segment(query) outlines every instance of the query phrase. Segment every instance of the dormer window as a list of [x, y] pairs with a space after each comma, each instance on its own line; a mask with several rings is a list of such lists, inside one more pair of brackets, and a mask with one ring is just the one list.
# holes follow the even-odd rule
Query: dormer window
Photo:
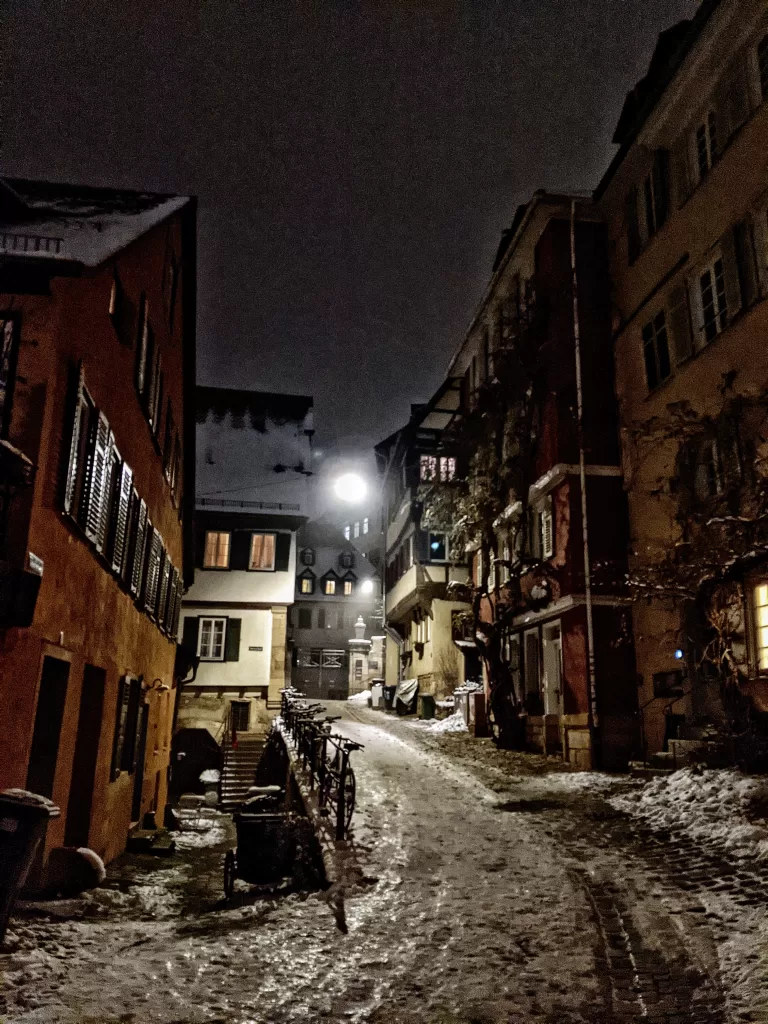
[[350, 550], [346, 550], [341, 553], [339, 557], [339, 563], [342, 568], [347, 569], [352, 569], [355, 564], [355, 557], [354, 552]]
[[311, 548], [306, 548], [302, 550], [300, 557], [301, 563], [306, 566], [311, 566], [315, 564], [315, 551]]
[[335, 595], [336, 591], [336, 583], [337, 581], [333, 578], [326, 578], [324, 581], [324, 595]]
[[309, 571], [305, 571], [299, 578], [299, 592], [304, 595], [310, 595], [314, 593], [315, 587], [315, 579], [314, 574]]

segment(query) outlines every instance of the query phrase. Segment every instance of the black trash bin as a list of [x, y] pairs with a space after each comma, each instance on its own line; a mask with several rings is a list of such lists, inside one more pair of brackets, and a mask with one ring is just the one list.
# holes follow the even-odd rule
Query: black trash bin
[[21, 791], [5, 791], [0, 794], [0, 942], [2, 942], [15, 901], [25, 882], [40, 845], [44, 840], [49, 820], [60, 815], [59, 808], [43, 797]]
[[382, 692], [385, 710], [389, 711], [393, 710], [394, 701], [397, 687], [396, 685], [388, 685], [384, 684]]
[[424, 720], [430, 720], [434, 719], [436, 705], [434, 696], [430, 694], [422, 694], [419, 696], [420, 712], [420, 718]]

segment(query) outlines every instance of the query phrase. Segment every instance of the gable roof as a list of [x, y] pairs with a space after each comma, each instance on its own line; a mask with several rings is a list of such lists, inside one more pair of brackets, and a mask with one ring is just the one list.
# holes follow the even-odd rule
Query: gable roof
[[45, 182], [14, 178], [0, 179], [0, 256], [33, 261], [50, 261], [96, 267], [190, 202], [190, 197], [137, 191]]

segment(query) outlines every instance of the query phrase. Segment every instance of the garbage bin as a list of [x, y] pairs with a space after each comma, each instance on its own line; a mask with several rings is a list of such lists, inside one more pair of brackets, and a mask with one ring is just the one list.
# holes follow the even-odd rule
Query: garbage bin
[[15, 901], [25, 882], [40, 845], [44, 840], [49, 820], [60, 815], [59, 808], [43, 797], [20, 790], [7, 790], [0, 793], [0, 942], [2, 942]]
[[383, 685], [383, 693], [384, 707], [386, 711], [391, 711], [393, 708], [396, 690], [397, 689], [396, 685]]
[[371, 686], [371, 707], [375, 709], [380, 708], [383, 702], [383, 681], [379, 679], [373, 679]]
[[419, 698], [420, 704], [420, 718], [424, 720], [430, 720], [434, 718], [435, 714], [435, 697], [430, 694], [421, 694]]

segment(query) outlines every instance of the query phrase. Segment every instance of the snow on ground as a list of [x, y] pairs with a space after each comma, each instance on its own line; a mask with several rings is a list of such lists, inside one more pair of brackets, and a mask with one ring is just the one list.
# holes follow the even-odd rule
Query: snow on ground
[[768, 862], [768, 829], [766, 821], [755, 823], [752, 819], [759, 813], [763, 818], [768, 807], [768, 779], [750, 777], [729, 769], [708, 770], [696, 767], [682, 769], [670, 775], [655, 777], [639, 790], [614, 797], [611, 801], [613, 806], [639, 817], [654, 828], [681, 830], [700, 843], [713, 843], [726, 849], [732, 857]]
[[421, 729], [425, 729], [434, 734], [468, 732], [467, 726], [461, 712], [458, 711], [443, 719], [430, 719], [404, 718], [403, 722], [410, 726]]
[[368, 701], [371, 697], [371, 690], [364, 690], [347, 698], [347, 701], [352, 704], [367, 706]]

